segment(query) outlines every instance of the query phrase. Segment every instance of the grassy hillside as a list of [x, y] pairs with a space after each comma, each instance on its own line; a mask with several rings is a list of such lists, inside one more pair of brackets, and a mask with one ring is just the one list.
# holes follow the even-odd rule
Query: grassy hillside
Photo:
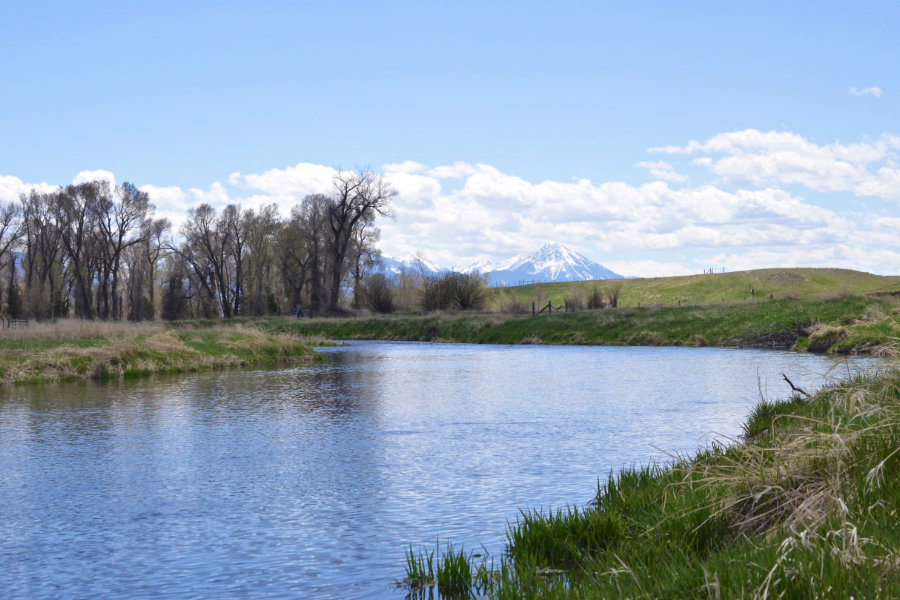
[[[618, 283], [622, 286], [619, 298], [619, 306], [630, 306], [733, 303], [767, 298], [812, 300], [839, 295], [862, 295], [876, 293], [900, 292], [900, 276], [882, 276], [850, 270], [831, 269], [794, 268], [790, 269], [770, 269], [673, 277], [541, 284], [542, 294], [556, 305], [561, 304], [577, 288], [588, 294], [594, 287], [602, 290]], [[501, 308], [513, 301], [529, 308], [535, 296], [535, 285], [508, 288], [491, 288], [491, 301]]]
[[712, 447], [689, 459], [681, 458], [669, 465], [632, 468], [610, 477], [589, 507], [552, 512], [527, 512], [509, 529], [506, 555], [492, 559], [446, 547], [430, 553], [409, 549], [405, 582], [417, 596], [436, 584], [443, 597], [467, 598], [472, 586], [489, 598], [900, 598], [900, 528], [896, 527], [900, 504], [900, 373], [894, 371], [876, 378], [862, 378], [824, 391], [811, 399], [796, 397], [783, 403], [759, 405], [746, 423], [743, 444]]

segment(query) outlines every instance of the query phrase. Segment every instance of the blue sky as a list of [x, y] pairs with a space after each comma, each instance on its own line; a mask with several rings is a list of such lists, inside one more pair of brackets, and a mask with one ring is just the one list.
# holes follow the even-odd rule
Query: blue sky
[[25, 189], [99, 175], [148, 188], [159, 212], [177, 221], [196, 203], [278, 204], [285, 213], [307, 193], [326, 190], [333, 170], [367, 167], [384, 174], [399, 191], [393, 221], [381, 221], [384, 254], [398, 256], [418, 252], [445, 266], [465, 264], [487, 254], [499, 260], [549, 241], [561, 242], [627, 275], [654, 275], [775, 266], [835, 266], [900, 274], [900, 68], [900, 3], [699, 2], [561, 3], [285, 2], [197, 2], [4, 3], [0, 15], [0, 200], [14, 200]]

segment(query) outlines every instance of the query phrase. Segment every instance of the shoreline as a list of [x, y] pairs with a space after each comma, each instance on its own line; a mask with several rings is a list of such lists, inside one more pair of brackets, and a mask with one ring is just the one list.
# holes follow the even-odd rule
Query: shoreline
[[158, 323], [137, 324], [88, 322], [71, 320], [62, 320], [56, 323], [36, 323], [27, 330], [17, 330], [0, 338], [0, 382], [7, 385], [32, 385], [84, 381], [104, 381], [139, 378], [159, 374], [191, 373], [235, 368], [280, 366], [289, 364], [322, 360], [319, 354], [312, 350], [312, 345], [328, 345], [327, 340], [282, 333], [270, 333], [240, 324], [219, 324], [211, 327], [198, 324], [169, 325]]
[[263, 367], [322, 360], [312, 347], [337, 339], [510, 344], [631, 346], [682, 346], [788, 350], [838, 355], [890, 356], [900, 332], [895, 316], [900, 310], [900, 301], [895, 297], [846, 296], [822, 300], [781, 300], [717, 305], [634, 307], [532, 316], [506, 313], [447, 313], [307, 319], [284, 317], [240, 318], [227, 321], [112, 323], [62, 320], [57, 323], [36, 323], [27, 329], [5, 330], [0, 336], [0, 382], [13, 385], [69, 381], [96, 381], [139, 377], [159, 373], [185, 373], [228, 368]]
[[322, 336], [331, 339], [359, 339], [397, 341], [564, 345], [587, 345], [704, 346], [790, 350], [831, 354], [888, 355], [895, 344], [893, 334], [900, 332], [895, 318], [899, 303], [892, 297], [846, 296], [822, 300], [777, 300], [746, 304], [633, 307], [536, 316], [498, 313], [437, 313], [414, 315], [365, 316], [336, 319], [308, 319], [274, 318], [261, 322], [260, 327], [270, 331]]
[[708, 597], [721, 598], [900, 597], [900, 528], [896, 527], [900, 498], [900, 371], [894, 369], [824, 388], [809, 398], [798, 393], [784, 401], [759, 403], [743, 424], [744, 435], [733, 445], [716, 444], [689, 457], [673, 457], [670, 463], [630, 467], [609, 476], [590, 505], [549, 511], [527, 510], [508, 528], [506, 550], [499, 556], [484, 556], [452, 545], [406, 550], [405, 577], [399, 584], [416, 597], [435, 586], [443, 596], [464, 597], [471, 591], [484, 597], [597, 598], [627, 597], [670, 598]]

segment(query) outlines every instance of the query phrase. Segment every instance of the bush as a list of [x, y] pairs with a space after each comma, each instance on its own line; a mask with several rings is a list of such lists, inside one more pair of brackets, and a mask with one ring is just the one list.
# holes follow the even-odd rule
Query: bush
[[394, 292], [392, 284], [383, 273], [377, 273], [371, 275], [364, 280], [362, 286], [362, 302], [366, 307], [374, 312], [384, 314], [393, 312], [394, 308]]
[[581, 311], [585, 309], [588, 303], [588, 300], [584, 290], [579, 286], [572, 285], [568, 291], [565, 298], [565, 302], [568, 310], [573, 312], [577, 311]]
[[439, 275], [424, 278], [423, 285], [422, 303], [424, 311], [438, 310], [475, 310], [483, 307], [486, 296], [484, 279], [477, 273], [470, 273], [446, 272]]

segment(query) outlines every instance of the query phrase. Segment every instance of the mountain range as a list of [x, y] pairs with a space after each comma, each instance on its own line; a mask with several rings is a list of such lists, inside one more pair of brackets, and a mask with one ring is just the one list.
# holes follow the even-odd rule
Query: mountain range
[[[542, 282], [575, 281], [623, 278], [622, 276], [574, 251], [561, 244], [555, 243], [547, 243], [532, 252], [515, 256], [498, 264], [488, 258], [484, 258], [465, 267], [455, 267], [451, 270], [468, 273], [475, 271], [489, 276], [489, 284], [502, 286], [521, 285]], [[437, 274], [443, 270], [422, 256], [410, 256], [402, 259], [381, 257], [384, 272], [389, 274], [412, 273]]]

